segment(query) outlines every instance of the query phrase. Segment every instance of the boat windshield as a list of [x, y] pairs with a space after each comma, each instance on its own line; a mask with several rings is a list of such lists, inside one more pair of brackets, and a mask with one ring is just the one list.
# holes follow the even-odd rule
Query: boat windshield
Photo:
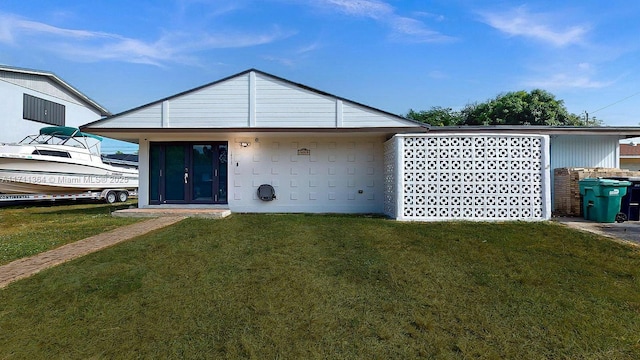
[[19, 143], [25, 145], [33, 145], [40, 144], [69, 146], [88, 150], [95, 155], [100, 155], [100, 146], [101, 138], [82, 133], [79, 130], [71, 134], [67, 133], [49, 132], [41, 130], [41, 134], [27, 136]]

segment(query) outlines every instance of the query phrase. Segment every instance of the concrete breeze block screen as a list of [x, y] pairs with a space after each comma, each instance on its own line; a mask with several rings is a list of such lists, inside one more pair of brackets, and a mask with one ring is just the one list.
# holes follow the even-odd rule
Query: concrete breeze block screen
[[477, 134], [459, 135], [398, 135], [385, 143], [385, 214], [398, 220], [423, 221], [456, 220], [494, 221], [505, 220], [545, 220], [550, 218], [551, 211], [550, 200], [549, 138], [545, 135]]

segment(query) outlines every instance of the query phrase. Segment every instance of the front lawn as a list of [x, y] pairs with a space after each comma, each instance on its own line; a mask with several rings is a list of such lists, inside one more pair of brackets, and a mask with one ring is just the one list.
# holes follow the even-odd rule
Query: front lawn
[[109, 204], [90, 202], [68, 202], [51, 202], [31, 203], [8, 207], [0, 207], [0, 261], [0, 265], [48, 250], [125, 225], [138, 221], [140, 219], [133, 219], [117, 218], [110, 215], [113, 211], [135, 205], [137, 203], [130, 201], [123, 204]]
[[377, 218], [342, 216], [278, 215], [236, 215], [223, 220], [192, 219], [49, 270], [0, 290], [0, 358], [135, 358], [376, 359], [444, 358], [537, 359], [640, 359], [640, 253], [638, 249], [548, 223], [403, 223]]

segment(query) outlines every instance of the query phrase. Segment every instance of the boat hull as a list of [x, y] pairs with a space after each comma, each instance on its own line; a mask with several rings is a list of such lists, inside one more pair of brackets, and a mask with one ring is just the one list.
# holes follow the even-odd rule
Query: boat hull
[[21, 193], [60, 193], [82, 191], [92, 191], [117, 188], [134, 189], [138, 188], [138, 174], [137, 170], [121, 168], [107, 165], [101, 166], [24, 159], [6, 158], [0, 157], [0, 193], [12, 194]]

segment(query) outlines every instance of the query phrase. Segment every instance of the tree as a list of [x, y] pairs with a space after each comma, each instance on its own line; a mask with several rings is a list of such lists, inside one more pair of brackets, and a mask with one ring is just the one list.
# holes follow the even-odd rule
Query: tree
[[417, 121], [421, 122], [426, 123], [433, 126], [451, 126], [458, 125], [461, 121], [461, 117], [459, 112], [454, 111], [450, 108], [433, 107], [429, 110], [416, 112], [411, 108], [405, 117]]
[[554, 95], [544, 90], [536, 89], [530, 92], [518, 91], [501, 94], [485, 102], [469, 104], [460, 111], [455, 111], [450, 108], [433, 107], [429, 110], [417, 112], [411, 109], [405, 117], [435, 126], [470, 125], [535, 125], [558, 126], [596, 126], [601, 125], [601, 121], [595, 118], [582, 117], [568, 112], [562, 100], [556, 100]]
[[462, 116], [461, 124], [466, 125], [536, 125], [559, 126], [565, 125], [576, 126], [589, 126], [600, 125], [600, 121], [594, 118], [587, 121], [576, 115], [568, 112], [562, 100], [556, 100], [554, 95], [544, 90], [536, 89], [530, 92], [522, 91], [510, 92], [500, 95], [484, 103], [467, 105], [461, 112]]

